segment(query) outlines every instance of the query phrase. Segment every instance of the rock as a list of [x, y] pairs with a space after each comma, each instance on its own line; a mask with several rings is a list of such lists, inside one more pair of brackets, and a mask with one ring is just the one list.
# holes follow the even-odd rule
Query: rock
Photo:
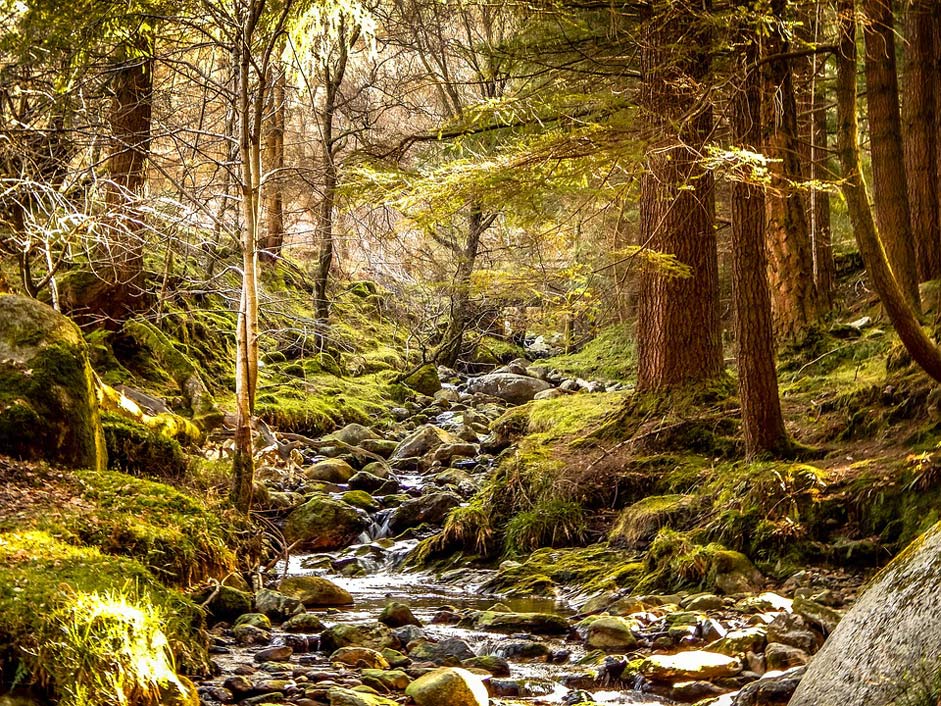
[[706, 650], [732, 656], [744, 654], [750, 651], [756, 653], [762, 650], [767, 641], [766, 630], [760, 627], [750, 627], [742, 629], [730, 631], [726, 636], [707, 645]]
[[411, 610], [406, 604], [395, 601], [389, 601], [385, 606], [378, 620], [391, 628], [399, 628], [408, 625], [421, 626], [420, 622], [414, 615]]
[[360, 490], [369, 493], [375, 493], [385, 486], [389, 481], [366, 471], [360, 471], [351, 478], [348, 485], [351, 490]]
[[699, 636], [700, 626], [707, 619], [704, 614], [692, 611], [679, 611], [668, 615], [664, 619], [667, 629], [668, 635], [674, 642], [678, 643], [685, 638], [695, 638]]
[[428, 640], [420, 640], [409, 645], [409, 657], [415, 661], [425, 661], [440, 664], [447, 662], [455, 664], [474, 657], [475, 654], [466, 641], [457, 638], [446, 638], [436, 642]]
[[374, 512], [381, 509], [380, 503], [376, 500], [367, 492], [363, 490], [354, 489], [344, 492], [341, 496], [341, 500], [349, 505], [367, 512]]
[[550, 388], [539, 392], [534, 395], [533, 399], [538, 401], [541, 400], [549, 400], [568, 395], [570, 393], [560, 388]]
[[459, 443], [459, 439], [452, 434], [440, 428], [430, 424], [426, 424], [413, 431], [400, 442], [390, 457], [391, 460], [397, 460], [425, 456], [433, 452], [442, 445]]
[[361, 670], [360, 677], [364, 684], [380, 691], [388, 692], [393, 691], [404, 691], [411, 682], [411, 678], [404, 671], [398, 670], [390, 670], [368, 669]]
[[474, 444], [463, 442], [464, 443], [444, 444], [436, 449], [432, 456], [432, 461], [444, 465], [450, 464], [451, 460], [457, 457], [464, 457], [473, 458], [477, 453], [477, 448]]
[[254, 656], [254, 661], [259, 662], [283, 662], [288, 660], [293, 655], [293, 651], [290, 647], [284, 646], [276, 646], [258, 651]]
[[451, 492], [435, 492], [407, 501], [396, 508], [390, 517], [389, 528], [394, 533], [398, 533], [406, 529], [426, 523], [435, 524], [440, 524], [451, 510], [461, 504], [461, 498]]
[[375, 431], [370, 428], [360, 424], [354, 423], [350, 423], [341, 429], [329, 435], [351, 446], [361, 446], [363, 441], [377, 439], [379, 438]]
[[317, 576], [294, 576], [286, 578], [279, 583], [279, 590], [283, 593], [298, 599], [306, 608], [331, 606], [348, 605], [354, 602], [351, 594], [345, 589], [325, 578]]
[[423, 675], [411, 683], [406, 690], [406, 694], [419, 706], [488, 706], [489, 698], [486, 686], [478, 676], [462, 668], [443, 667]]
[[293, 633], [318, 633], [326, 629], [320, 618], [315, 613], [300, 613], [289, 618], [280, 628], [286, 632]]
[[675, 701], [685, 702], [687, 703], [699, 701], [708, 697], [712, 697], [720, 695], [728, 691], [707, 681], [686, 681], [674, 684], [670, 692], [670, 698]]
[[355, 646], [339, 648], [331, 654], [329, 659], [331, 663], [340, 663], [351, 667], [377, 669], [389, 669], [389, 664], [385, 658], [377, 651], [370, 648]]
[[69, 467], [103, 470], [107, 467], [106, 445], [100, 418], [96, 389], [85, 342], [77, 326], [52, 308], [34, 299], [11, 295], [0, 295], [0, 432], [0, 454], [23, 459], [43, 459]]
[[244, 646], [251, 645], [268, 645], [271, 641], [271, 635], [270, 631], [253, 625], [243, 624], [237, 625], [233, 628], [233, 635], [237, 643]]
[[356, 470], [345, 461], [337, 458], [329, 458], [318, 462], [303, 470], [303, 475], [310, 480], [323, 481], [331, 483], [345, 484], [356, 474]]
[[[798, 667], [777, 676], [759, 679], [743, 687], [733, 700], [733, 706], [784, 706], [789, 703], [804, 675], [805, 667]], [[847, 706], [852, 702], [846, 702]]]
[[804, 619], [795, 614], [778, 614], [767, 628], [767, 637], [769, 642], [776, 642], [796, 647], [810, 653], [815, 652], [821, 641], [818, 635], [809, 629]]
[[483, 655], [471, 658], [462, 661], [461, 666], [471, 669], [481, 669], [488, 672], [493, 676], [502, 677], [509, 676], [511, 672], [509, 663], [505, 658], [494, 655]]
[[695, 611], [720, 610], [724, 608], [724, 599], [714, 594], [706, 593], [692, 596], [688, 599], [683, 601], [682, 607], [688, 610]]
[[590, 648], [606, 650], [628, 650], [636, 646], [637, 640], [632, 631], [638, 626], [636, 622], [617, 616], [604, 616], [595, 620], [589, 625], [587, 633], [587, 646]]
[[419, 393], [425, 395], [432, 396], [441, 389], [441, 383], [437, 369], [433, 364], [428, 364], [423, 366], [402, 380], [405, 385]]
[[[233, 621], [241, 615], [248, 613], [252, 610], [252, 598], [251, 594], [228, 586], [222, 585], [205, 607], [213, 621]], [[194, 595], [194, 602], [202, 604], [206, 602], [215, 591], [215, 587], [209, 587]]]
[[247, 613], [240, 616], [236, 621], [235, 626], [247, 625], [266, 630], [270, 630], [272, 627], [271, 622], [268, 616], [261, 613]]
[[523, 404], [532, 400], [539, 393], [552, 388], [551, 384], [537, 378], [511, 373], [492, 373], [487, 375], [471, 378], [467, 381], [468, 392], [484, 394], [500, 398], [512, 404]]
[[714, 575], [715, 588], [726, 594], [730, 594], [754, 592], [760, 589], [764, 582], [763, 576], [745, 555], [739, 552], [728, 550], [724, 550], [714, 553], [712, 571]]
[[717, 678], [734, 676], [742, 672], [742, 663], [738, 658], [707, 651], [695, 650], [671, 655], [652, 655], [644, 659], [639, 668], [640, 674], [654, 681], [669, 682], [684, 680], [709, 680]]
[[298, 542], [298, 548], [310, 550], [326, 550], [343, 548], [352, 544], [369, 525], [368, 519], [354, 508], [325, 494], [318, 494], [296, 509], [287, 518], [284, 528], [285, 539], [291, 544]]
[[350, 689], [338, 687], [333, 687], [327, 692], [330, 706], [400, 706], [397, 702], [381, 696], [363, 691], [358, 691]]
[[352, 625], [338, 624], [324, 631], [321, 637], [321, 648], [327, 652], [333, 652], [342, 647], [352, 646], [367, 647], [378, 651], [388, 647], [394, 648], [398, 646], [398, 641], [389, 627], [379, 623], [372, 624]]
[[363, 450], [374, 454], [383, 458], [389, 458], [399, 443], [395, 441], [384, 439], [364, 439], [359, 445]]
[[476, 623], [476, 628], [498, 632], [523, 632], [548, 635], [552, 634], [563, 635], [567, 634], [570, 629], [568, 620], [561, 616], [544, 613], [523, 613], [484, 611], [477, 616]]
[[260, 589], [255, 596], [255, 603], [257, 611], [277, 621], [287, 620], [295, 614], [304, 612], [303, 606], [298, 599], [270, 589]]
[[769, 670], [785, 670], [793, 667], [805, 665], [809, 660], [808, 654], [804, 651], [798, 648], [774, 642], [767, 644], [765, 651], [766, 668]]
[[812, 600], [800, 597], [795, 597], [792, 604], [793, 611], [809, 623], [820, 629], [825, 636], [831, 634], [836, 628], [842, 618], [842, 614], [838, 611], [834, 609], [820, 604]]
[[507, 660], [512, 659], [520, 661], [535, 660], [541, 660], [545, 661], [551, 653], [550, 649], [546, 644], [532, 640], [519, 639], [511, 640], [501, 640], [496, 646], [491, 649], [493, 655]]

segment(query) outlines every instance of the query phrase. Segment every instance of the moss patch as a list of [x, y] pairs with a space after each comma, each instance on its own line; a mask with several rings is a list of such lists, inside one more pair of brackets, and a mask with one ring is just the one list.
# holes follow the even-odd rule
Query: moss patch
[[543, 361], [543, 364], [570, 375], [590, 379], [600, 379], [618, 381], [629, 381], [636, 377], [636, 353], [633, 333], [628, 325], [615, 325], [604, 329], [578, 352], [566, 355], [556, 356]]

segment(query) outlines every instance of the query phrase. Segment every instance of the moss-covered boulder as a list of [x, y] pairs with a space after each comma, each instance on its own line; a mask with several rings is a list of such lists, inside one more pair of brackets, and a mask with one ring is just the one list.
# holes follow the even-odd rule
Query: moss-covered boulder
[[480, 677], [462, 668], [443, 667], [423, 675], [411, 683], [406, 690], [406, 694], [419, 706], [441, 706], [445, 704], [452, 706], [487, 706], [489, 699], [487, 689]]
[[143, 425], [111, 415], [103, 415], [102, 424], [106, 443], [109, 468], [137, 476], [180, 479], [186, 474], [187, 462], [179, 442]]
[[23, 459], [44, 459], [68, 466], [103, 470], [107, 464], [106, 446], [100, 420], [92, 370], [89, 365], [86, 346], [78, 328], [67, 318], [41, 302], [19, 296], [3, 295], [0, 299], [0, 453]]
[[324, 494], [318, 494], [296, 509], [287, 517], [283, 533], [289, 543], [299, 542], [299, 548], [313, 550], [328, 550], [342, 548], [352, 544], [356, 539], [368, 526], [369, 522], [364, 514], [347, 504]]
[[791, 706], [835, 706], [846, 704], [930, 703], [936, 701], [937, 695], [926, 692], [936, 683], [941, 656], [941, 602], [937, 599], [941, 590], [941, 522], [914, 542], [873, 579], [861, 597], [841, 621], [814, 658], [791, 701]]
[[431, 364], [427, 364], [415, 371], [403, 380], [404, 384], [415, 391], [425, 395], [432, 396], [436, 392], [441, 389], [441, 383], [435, 366]]
[[296, 576], [283, 579], [278, 587], [281, 592], [298, 599], [306, 608], [329, 606], [348, 605], [353, 603], [353, 597], [349, 592], [326, 578], [315, 576]]

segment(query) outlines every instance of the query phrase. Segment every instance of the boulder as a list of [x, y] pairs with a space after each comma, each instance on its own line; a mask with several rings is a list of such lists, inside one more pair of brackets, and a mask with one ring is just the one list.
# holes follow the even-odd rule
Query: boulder
[[411, 683], [406, 690], [406, 694], [419, 706], [487, 706], [489, 702], [488, 691], [481, 678], [466, 669], [453, 667], [443, 667], [423, 675]]
[[104, 470], [107, 466], [106, 444], [100, 418], [96, 389], [85, 343], [77, 326], [64, 316], [40, 301], [13, 295], [0, 295], [0, 453], [22, 459], [43, 459], [70, 467]]
[[453, 637], [443, 639], [436, 642], [422, 639], [413, 644], [409, 644], [409, 657], [415, 661], [432, 662], [438, 664], [449, 663], [459, 663], [467, 659], [473, 658], [475, 654], [466, 641]]
[[241, 615], [248, 613], [252, 610], [252, 597], [250, 593], [227, 586], [222, 585], [217, 592], [214, 587], [209, 587], [194, 596], [194, 602], [202, 604], [209, 600], [206, 608], [211, 618], [216, 621], [233, 621]]
[[792, 604], [793, 611], [807, 622], [819, 629], [825, 636], [831, 634], [836, 628], [842, 618], [842, 614], [839, 611], [806, 598], [795, 597]]
[[413, 372], [402, 380], [405, 385], [421, 394], [431, 396], [441, 389], [441, 382], [436, 367], [432, 364], [426, 364]]
[[743, 666], [739, 658], [701, 650], [695, 650], [670, 655], [660, 654], [652, 655], [644, 659], [639, 668], [640, 673], [648, 679], [661, 682], [708, 680], [735, 676], [742, 672]]
[[280, 621], [286, 620], [296, 614], [303, 612], [303, 606], [298, 599], [270, 589], [260, 589], [255, 596], [255, 603], [257, 611], [275, 620]]
[[453, 444], [461, 442], [456, 436], [436, 426], [430, 424], [426, 424], [417, 428], [402, 440], [390, 456], [390, 460], [398, 460], [407, 458], [422, 457], [431, 453], [444, 444]]
[[321, 648], [327, 652], [333, 652], [342, 647], [354, 646], [359, 647], [368, 647], [378, 651], [384, 648], [394, 648], [398, 646], [398, 640], [388, 627], [380, 623], [356, 625], [338, 624], [324, 631], [321, 637]]
[[937, 599], [941, 590], [941, 522], [913, 542], [874, 578], [867, 589], [842, 619], [809, 666], [791, 702], [795, 706], [842, 706], [848, 704], [886, 704], [905, 700], [913, 695], [905, 692], [921, 683], [931, 683], [941, 659], [941, 602]]
[[330, 706], [400, 706], [397, 702], [387, 698], [365, 691], [361, 691], [338, 687], [329, 688], [328, 697]]
[[256, 652], [254, 656], [254, 661], [259, 663], [268, 662], [283, 662], [288, 660], [293, 654], [292, 648], [283, 645], [267, 648]]
[[354, 602], [351, 594], [345, 589], [325, 578], [317, 576], [292, 576], [281, 581], [278, 588], [283, 593], [298, 599], [306, 608], [344, 605], [348, 605]]
[[355, 646], [341, 647], [331, 654], [329, 659], [331, 663], [338, 663], [352, 667], [376, 669], [389, 669], [389, 664], [385, 658], [377, 651], [370, 648]]
[[378, 620], [391, 628], [399, 628], [408, 625], [421, 626], [420, 622], [414, 615], [408, 605], [397, 601], [389, 601], [385, 606]]
[[390, 518], [389, 526], [392, 533], [398, 533], [406, 529], [426, 523], [435, 524], [440, 524], [452, 509], [460, 505], [461, 501], [460, 497], [450, 492], [435, 492], [404, 502], [394, 510]]
[[746, 685], [735, 697], [733, 702], [734, 706], [786, 706], [794, 694], [805, 672], [806, 667], [798, 667], [776, 676], [763, 678]]
[[313, 613], [300, 613], [288, 619], [282, 626], [282, 630], [289, 633], [318, 633], [325, 630], [325, 626], [319, 617]]
[[396, 441], [384, 439], [366, 439], [359, 444], [362, 449], [368, 452], [387, 459], [394, 451], [398, 444]]
[[766, 630], [761, 627], [750, 627], [731, 631], [723, 637], [705, 646], [708, 651], [716, 652], [730, 656], [734, 656], [751, 652], [757, 653], [763, 649], [767, 641]]
[[765, 652], [766, 668], [769, 670], [782, 671], [794, 667], [805, 665], [809, 661], [809, 657], [807, 653], [801, 649], [780, 643], [773, 642], [767, 644]]
[[591, 621], [587, 631], [587, 646], [594, 649], [611, 650], [627, 650], [636, 646], [637, 640], [633, 633], [633, 629], [638, 626], [635, 622], [618, 616], [604, 616]]
[[492, 373], [467, 380], [467, 388], [469, 392], [484, 394], [500, 398], [512, 404], [523, 404], [534, 399], [535, 395], [551, 388], [551, 384], [537, 378], [511, 373]]
[[346, 484], [356, 473], [356, 470], [345, 461], [341, 459], [333, 458], [329, 458], [318, 462], [307, 468], [303, 472], [304, 476], [310, 480], [324, 481], [330, 483]]
[[523, 613], [484, 611], [478, 615], [475, 626], [479, 629], [508, 633], [523, 632], [535, 634], [553, 634], [564, 635], [568, 633], [570, 628], [568, 620], [561, 616], [544, 613]]
[[358, 537], [369, 525], [367, 517], [354, 508], [325, 494], [318, 494], [290, 513], [285, 523], [284, 534], [289, 544], [299, 542], [298, 548], [310, 550], [327, 550], [343, 548], [355, 542]]
[[377, 433], [368, 427], [357, 423], [351, 423], [330, 435], [331, 436], [351, 446], [361, 446], [363, 441], [380, 438]]

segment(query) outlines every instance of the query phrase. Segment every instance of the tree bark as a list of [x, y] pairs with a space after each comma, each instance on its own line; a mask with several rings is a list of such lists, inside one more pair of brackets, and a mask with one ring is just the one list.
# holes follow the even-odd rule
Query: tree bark
[[871, 211], [866, 185], [861, 171], [858, 133], [856, 72], [857, 64], [855, 0], [838, 0], [838, 26], [840, 38], [837, 54], [837, 81], [836, 88], [838, 111], [837, 149], [843, 173], [841, 187], [853, 227], [854, 234], [868, 274], [899, 337], [915, 361], [935, 380], [941, 381], [941, 352], [921, 327], [914, 309], [896, 279], [890, 266]]
[[[787, 449], [789, 445], [781, 410], [776, 370], [770, 294], [767, 275], [764, 188], [747, 181], [734, 181], [731, 188], [731, 218], [732, 238], [731, 259], [735, 338], [737, 347], [738, 381], [746, 455], [750, 458], [762, 453], [778, 453]], [[736, 145], [756, 152], [761, 140], [761, 80], [757, 65], [758, 51], [757, 39], [750, 32], [744, 39], [743, 57], [736, 70], [742, 79], [732, 100], [730, 122]]]
[[937, 109], [941, 100], [941, 81], [937, 72], [941, 69], [938, 57], [941, 47], [936, 41], [939, 29], [938, 6], [936, 0], [913, 0], [907, 14], [907, 42], [904, 48], [906, 58], [905, 85], [903, 105], [904, 151], [917, 273], [919, 281], [927, 281], [941, 276], [941, 228], [938, 180], [939, 132], [941, 125]]
[[284, 190], [283, 172], [285, 164], [284, 140], [286, 113], [285, 98], [285, 68], [278, 63], [273, 67], [270, 82], [270, 107], [266, 135], [265, 151], [267, 164], [266, 169], [269, 176], [266, 180], [265, 199], [266, 228], [264, 246], [259, 254], [265, 261], [275, 261], [280, 255], [284, 239], [283, 194]]
[[787, 0], [771, 0], [771, 9], [775, 22], [766, 39], [765, 48], [763, 108], [766, 154], [774, 160], [770, 165], [771, 189], [767, 196], [767, 231], [769, 266], [775, 332], [780, 340], [800, 340], [817, 319], [818, 307], [813, 271], [813, 257], [806, 215], [802, 198], [796, 187], [803, 179], [798, 131], [798, 119], [791, 60], [785, 56], [792, 48], [785, 32]]
[[703, 101], [698, 85], [708, 70], [708, 38], [702, 28], [702, 6], [689, 8], [672, 3], [660, 5], [662, 12], [647, 20], [641, 58], [644, 77], [642, 104], [652, 137], [647, 150], [647, 167], [641, 180], [641, 239], [650, 249], [670, 254], [691, 269], [691, 277], [677, 278], [649, 265], [642, 270], [637, 333], [638, 363], [638, 392], [649, 392], [690, 385], [694, 386], [718, 377], [723, 369], [719, 307], [718, 265], [716, 245], [714, 180], [711, 173], [702, 166], [699, 155], [714, 126], [711, 107]]
[[916, 311], [920, 309], [920, 302], [908, 198], [908, 192], [902, 144], [898, 81], [895, 50], [892, 0], [864, 0], [868, 22], [864, 23], [865, 46], [865, 67], [873, 181], [873, 193], [876, 218], [891, 268], [903, 292]]
[[[811, 228], [813, 248], [814, 279], [816, 288], [819, 310], [823, 315], [833, 309], [836, 279], [835, 265], [832, 244], [830, 192], [824, 189], [813, 188], [811, 192], [810, 207]], [[815, 182], [831, 180], [832, 174], [829, 164], [829, 140], [827, 124], [827, 98], [817, 79], [814, 96], [813, 133], [811, 149], [811, 179]]]

